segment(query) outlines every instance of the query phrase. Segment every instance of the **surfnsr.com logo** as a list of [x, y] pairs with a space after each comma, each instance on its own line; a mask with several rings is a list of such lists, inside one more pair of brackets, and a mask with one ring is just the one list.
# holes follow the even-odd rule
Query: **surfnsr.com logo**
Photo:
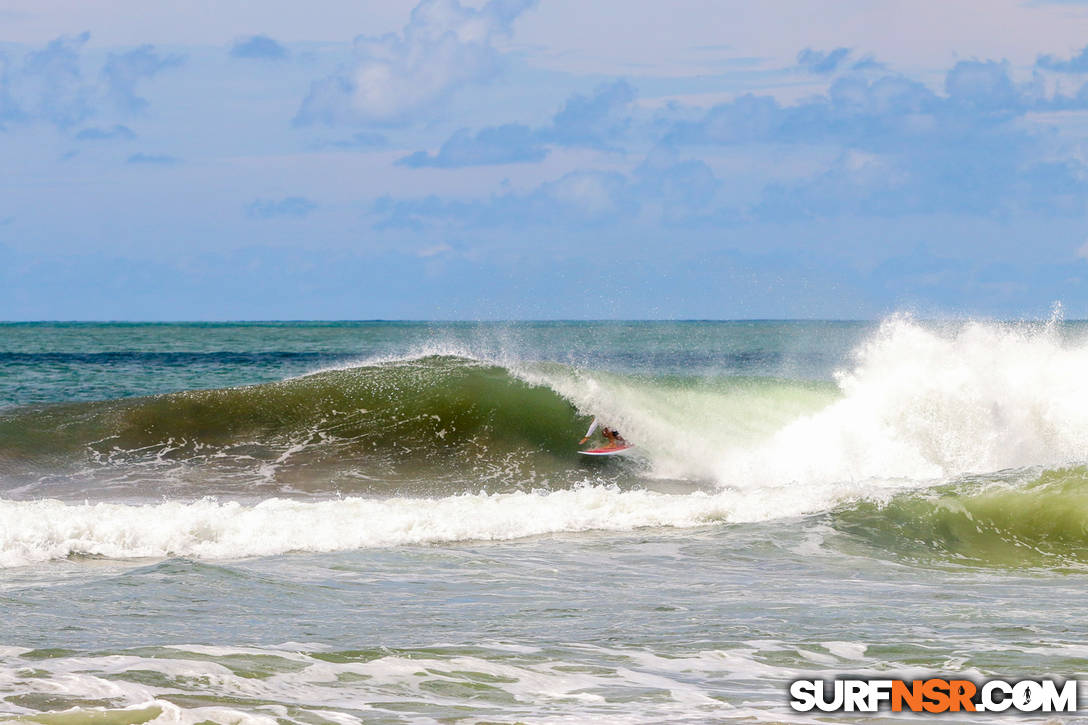
[[826, 712], [877, 712], [884, 706], [894, 712], [907, 711], [920, 713], [971, 712], [1075, 712], [1077, 708], [1077, 680], [1042, 679], [1011, 681], [994, 679], [978, 684], [970, 680], [930, 678], [925, 680], [861, 679], [842, 679], [829, 680], [796, 680], [789, 685], [790, 705], [795, 711], [804, 712], [815, 710]]

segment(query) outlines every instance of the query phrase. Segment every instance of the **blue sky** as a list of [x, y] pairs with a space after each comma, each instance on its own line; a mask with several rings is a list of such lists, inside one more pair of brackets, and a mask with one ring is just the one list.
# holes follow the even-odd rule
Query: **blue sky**
[[1061, 300], [1068, 317], [1088, 317], [1088, 2], [846, 0], [837, 3], [682, 0], [660, 3], [500, 0], [191, 2], [0, 0], [0, 319], [363, 319], [877, 317], [899, 310], [939, 316], [1037, 317]]

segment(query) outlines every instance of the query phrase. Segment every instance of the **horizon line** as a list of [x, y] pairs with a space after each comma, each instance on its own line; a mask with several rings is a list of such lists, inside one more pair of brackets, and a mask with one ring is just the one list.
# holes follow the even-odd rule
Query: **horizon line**
[[[306, 318], [196, 319], [50, 319], [0, 320], [2, 326], [49, 324], [68, 325], [119, 324], [136, 325], [205, 324], [295, 324], [318, 323], [333, 324], [340, 323], [363, 324], [496, 324], [525, 323], [670, 323], [719, 322], [723, 323], [758, 322], [825, 322], [848, 323], [877, 323], [895, 316], [890, 315], [882, 317], [858, 318], [809, 317], [691, 318], [509, 318], [479, 319], [457, 318]], [[1049, 322], [1054, 317], [1027, 317], [1011, 318], [988, 316], [941, 316], [929, 317], [909, 316], [910, 319], [927, 322], [963, 321], [998, 322]], [[1059, 322], [1085, 322], [1088, 318], [1062, 318]]]

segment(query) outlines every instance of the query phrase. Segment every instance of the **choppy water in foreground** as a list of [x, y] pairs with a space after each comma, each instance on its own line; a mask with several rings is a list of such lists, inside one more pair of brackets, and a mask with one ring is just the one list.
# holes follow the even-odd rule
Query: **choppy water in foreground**
[[[790, 680], [843, 674], [1088, 678], [1088, 603], [1088, 329], [1081, 325], [925, 324], [898, 318], [882, 323], [554, 323], [503, 325], [356, 323], [213, 325], [0, 325], [0, 679], [0, 720], [136, 722], [697, 722], [812, 721], [786, 707]], [[616, 426], [640, 449], [637, 457], [601, 462], [580, 459], [575, 446], [593, 414]]]

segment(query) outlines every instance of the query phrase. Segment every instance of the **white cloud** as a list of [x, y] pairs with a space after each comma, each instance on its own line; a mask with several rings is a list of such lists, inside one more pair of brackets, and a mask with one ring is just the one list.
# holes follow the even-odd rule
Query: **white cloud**
[[1076, 249], [1075, 254], [1078, 258], [1088, 260], [1088, 240], [1086, 240], [1081, 246]]
[[377, 37], [361, 36], [355, 40], [355, 63], [313, 84], [296, 117], [296, 123], [396, 123], [406, 121], [414, 114], [443, 99], [460, 87], [488, 79], [501, 69], [502, 56], [494, 44], [495, 40], [509, 35], [513, 21], [536, 0], [492, 0], [478, 10], [460, 5], [459, 0], [422, 0], [412, 12], [409, 22], [400, 33]]

